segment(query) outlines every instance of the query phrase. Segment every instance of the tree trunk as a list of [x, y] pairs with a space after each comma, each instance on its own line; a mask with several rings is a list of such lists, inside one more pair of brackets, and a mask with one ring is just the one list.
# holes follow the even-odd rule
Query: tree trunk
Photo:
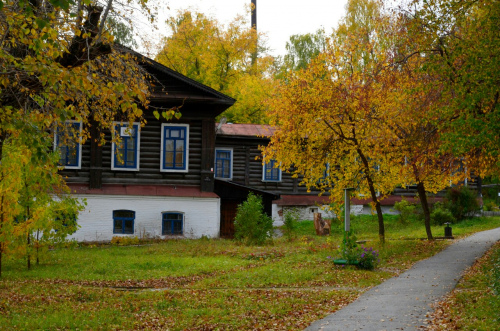
[[28, 248], [27, 257], [27, 269], [30, 270], [31, 266], [31, 259], [29, 251], [30, 247], [29, 248], [30, 244], [30, 236], [28, 232], [27, 239], [27, 246], [28, 244], [27, 250]]
[[375, 190], [373, 181], [370, 174], [370, 169], [368, 161], [361, 150], [357, 148], [357, 152], [361, 159], [366, 173], [366, 178], [369, 188], [372, 200], [375, 204], [378, 219], [379, 231], [379, 239], [382, 244], [386, 243], [385, 242], [385, 229], [381, 207], [380, 202], [377, 197], [376, 191]]
[[[3, 203], [4, 205], [4, 196], [2, 195], [0, 202], [0, 212], [1, 216], [0, 221], [0, 234], [2, 234], [2, 228], [4, 224], [5, 219], [4, 216]], [[0, 164], [1, 166], [3, 151], [3, 147], [5, 136], [6, 135], [2, 133], [1, 135], [0, 133]], [[2, 268], [2, 258], [3, 244], [4, 243], [0, 242], [0, 276], [1, 278]], [[0, 181], [3, 180], [3, 177], [0, 177]]]
[[367, 179], [368, 180], [369, 177], [369, 182], [368, 181], [370, 191], [372, 198], [372, 199], [375, 203], [375, 207], [377, 214], [379, 229], [379, 239], [382, 244], [386, 243], [385, 242], [385, 229], [381, 207], [381, 205], [377, 197], [372, 180], [369, 176]]
[[424, 222], [428, 240], [433, 240], [430, 223], [430, 211], [426, 195], [425, 187], [423, 182], [418, 182], [417, 187], [417, 189], [419, 197], [422, 207], [424, 215]]
[[38, 267], [39, 263], [39, 232], [40, 234], [39, 230], [37, 230], [36, 243], [36, 264]]

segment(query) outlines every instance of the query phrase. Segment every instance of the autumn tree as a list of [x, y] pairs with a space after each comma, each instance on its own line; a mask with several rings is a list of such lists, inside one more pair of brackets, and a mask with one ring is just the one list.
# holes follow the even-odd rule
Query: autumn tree
[[[270, 102], [270, 119], [277, 129], [265, 151], [266, 159], [276, 159], [283, 169], [293, 169], [296, 175], [304, 175], [303, 183], [308, 187], [318, 186], [323, 190], [328, 190], [333, 201], [340, 204], [344, 188], [355, 187], [359, 195], [370, 197], [378, 219], [380, 241], [385, 241], [385, 230], [380, 202], [384, 195], [392, 190], [398, 181], [399, 168], [392, 159], [396, 156], [381, 148], [378, 141], [386, 111], [397, 106], [388, 102], [387, 96], [395, 87], [395, 72], [390, 68], [386, 48], [381, 40], [390, 34], [388, 16], [382, 13], [380, 1], [349, 1], [347, 16], [329, 40], [325, 51], [312, 61], [306, 69], [290, 73], [277, 89], [277, 93]], [[374, 20], [370, 26], [354, 25], [359, 20], [352, 17], [359, 12], [361, 6], [367, 18]]]
[[[401, 181], [398, 185], [405, 186], [416, 185], [418, 198], [422, 208], [427, 236], [429, 240], [434, 239], [431, 230], [430, 208], [426, 192], [436, 193], [468, 177], [471, 166], [469, 157], [466, 153], [459, 156], [442, 149], [441, 131], [436, 123], [429, 118], [430, 110], [440, 92], [425, 93], [417, 87], [422, 84], [426, 84], [433, 78], [426, 75], [415, 75], [414, 69], [410, 67], [408, 62], [402, 68], [395, 59], [394, 66], [397, 75], [398, 87], [388, 94], [387, 99], [398, 106], [387, 110], [384, 122], [385, 131], [380, 136], [380, 145], [387, 151], [399, 156], [393, 159], [395, 167], [400, 167], [399, 176]], [[412, 58], [412, 66], [421, 66], [422, 64], [418, 58]]]
[[[0, 161], [5, 164], [3, 148], [6, 143], [15, 144], [22, 140], [29, 149], [30, 164], [35, 168], [29, 171], [43, 170], [51, 164], [54, 176], [58, 176], [55, 172], [55, 165], [49, 162], [46, 141], [52, 141], [57, 126], [63, 125], [66, 120], [72, 119], [82, 121], [82, 134], [74, 137], [85, 142], [90, 136], [89, 127], [97, 128], [103, 140], [105, 130], [110, 130], [116, 117], [128, 122], [137, 121], [148, 104], [149, 82], [143, 70], [128, 50], [115, 45], [105, 22], [109, 16], [126, 15], [127, 8], [137, 7], [148, 14], [149, 10], [145, 0], [118, 2], [114, 1], [82, 0], [75, 1], [59, 0], [26, 1], [16, 0], [1, 0], [0, 5]], [[18, 186], [20, 173], [12, 177], [4, 167], [1, 177], [1, 189], [5, 194], [1, 196], [0, 214], [2, 222], [0, 232], [0, 251], [6, 252], [12, 229], [12, 222], [17, 210], [9, 205], [21, 194], [16, 190], [10, 192], [9, 188]], [[20, 138], [33, 137], [29, 143]], [[162, 112], [168, 116], [172, 116], [172, 112]]]
[[498, 68], [500, 57], [500, 36], [498, 32], [500, 25], [500, 8], [498, 1], [472, 0], [459, 1], [453, 0], [438, 0], [420, 1], [414, 0], [409, 7], [401, 9], [400, 14], [407, 18], [407, 49], [403, 59], [406, 63], [416, 56], [424, 63], [415, 69], [415, 74], [425, 74], [435, 78], [418, 88], [424, 93], [431, 94], [439, 92], [438, 97], [434, 100], [430, 117], [441, 132], [441, 138], [445, 143], [442, 148], [456, 156], [473, 152], [477, 175], [498, 174], [500, 149], [499, 135], [500, 127], [500, 75]]
[[[498, 93], [498, 84], [494, 83], [496, 71], [492, 73], [491, 63], [498, 54], [494, 51], [495, 37], [484, 29], [497, 18], [484, 18], [495, 13], [481, 5], [474, 9], [481, 2], [457, 1], [425, 1], [411, 10], [407, 9], [397, 12], [399, 32], [396, 36], [392, 65], [398, 73], [399, 89], [390, 95], [398, 105], [386, 119], [392, 135], [385, 140], [388, 149], [398, 150], [405, 159], [401, 172], [404, 181], [401, 185], [415, 184], [424, 215], [424, 221], [428, 239], [433, 239], [430, 224], [430, 209], [425, 192], [437, 192], [470, 176], [472, 170], [478, 176], [497, 169], [496, 162], [497, 149], [491, 139], [496, 140], [495, 135], [488, 134], [496, 128], [498, 112], [494, 95]], [[484, 36], [491, 45], [480, 50], [476, 48], [477, 38], [484, 42]], [[478, 53], [488, 59], [483, 62], [477, 58]], [[482, 28], [477, 30], [479, 24]]]
[[[176, 16], [168, 19], [167, 23], [171, 31], [171, 35], [163, 39], [164, 46], [156, 58], [157, 61], [195, 80], [237, 99], [237, 103], [222, 114], [231, 122], [261, 122], [264, 117], [263, 112], [262, 100], [272, 88], [271, 77], [268, 73], [272, 64], [272, 59], [263, 55], [262, 39], [243, 16], [238, 16], [225, 27], [215, 19], [198, 12], [185, 10], [179, 12]], [[253, 65], [251, 56], [258, 50], [260, 55]]]
[[[40, 257], [48, 248], [64, 242], [67, 235], [74, 233], [78, 227], [76, 221], [78, 214], [82, 209], [82, 204], [78, 199], [71, 197], [69, 188], [65, 184], [63, 178], [57, 174], [57, 167], [60, 157], [59, 152], [50, 152], [43, 161], [36, 158], [31, 157], [33, 152], [29, 146], [23, 144], [21, 137], [7, 142], [20, 150], [25, 157], [20, 163], [16, 164], [21, 180], [18, 205], [22, 208], [15, 217], [16, 223], [14, 234], [18, 239], [12, 250], [16, 251], [16, 255], [21, 255], [26, 258], [28, 270], [31, 266], [31, 262], [33, 258], [38, 266]], [[47, 148], [51, 147], [51, 141], [45, 141]]]

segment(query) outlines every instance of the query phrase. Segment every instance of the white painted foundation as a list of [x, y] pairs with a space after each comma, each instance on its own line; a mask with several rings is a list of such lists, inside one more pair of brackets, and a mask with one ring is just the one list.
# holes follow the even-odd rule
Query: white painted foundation
[[[322, 218], [332, 218], [336, 217], [334, 212], [330, 210], [328, 205], [316, 206], [279, 206], [276, 204], [272, 204], [272, 210], [273, 226], [282, 226], [284, 220], [283, 216], [283, 212], [289, 209], [296, 208], [300, 213], [299, 220], [314, 220], [314, 212], [318, 212], [322, 214]], [[366, 208], [362, 205], [351, 205], [351, 215], [370, 214], [370, 207]]]
[[[173, 238], [198, 238], [205, 236], [212, 238], [219, 237], [220, 227], [220, 198], [172, 197], [152, 196], [108, 195], [76, 195], [75, 198], [85, 199], [87, 204], [85, 210], [80, 213], [78, 219], [79, 229], [68, 239], [74, 239], [78, 241], [109, 241], [115, 236], [136, 236], [140, 238], [164, 238], [169, 237], [161, 235], [162, 227], [162, 212], [177, 212], [184, 213], [183, 236], [169, 236]], [[130, 210], [135, 211], [134, 234], [113, 234], [113, 210]]]

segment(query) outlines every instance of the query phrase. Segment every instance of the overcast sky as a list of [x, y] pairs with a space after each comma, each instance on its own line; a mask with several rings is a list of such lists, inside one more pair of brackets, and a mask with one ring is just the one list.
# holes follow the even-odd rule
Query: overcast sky
[[[286, 43], [291, 35], [298, 34], [312, 33], [323, 27], [328, 34], [336, 26], [338, 21], [345, 13], [345, 5], [348, 0], [307, 0], [303, 1], [295, 0], [257, 0], [257, 30], [266, 34], [268, 38], [268, 45], [272, 50], [271, 55], [284, 55]], [[222, 23], [227, 23], [239, 14], [244, 14], [246, 6], [250, 4], [252, 0], [163, 0], [166, 4], [160, 12], [159, 22], [163, 22], [170, 16], [175, 16], [178, 9], [195, 8], [204, 13], [214, 16]], [[160, 34], [166, 34], [164, 29]]]

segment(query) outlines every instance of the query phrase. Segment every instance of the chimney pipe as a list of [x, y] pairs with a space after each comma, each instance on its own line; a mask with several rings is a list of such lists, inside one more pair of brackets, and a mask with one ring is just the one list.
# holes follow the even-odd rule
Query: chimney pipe
[[[251, 0], [251, 28], [255, 30], [255, 34], [257, 31], [257, 0]], [[252, 60], [252, 67], [255, 67], [255, 65], [257, 58], [257, 47], [255, 51], [252, 55], [251, 62]]]
[[251, 27], [257, 30], [257, 7], [256, 9], [257, 4], [257, 0], [251, 0]]

